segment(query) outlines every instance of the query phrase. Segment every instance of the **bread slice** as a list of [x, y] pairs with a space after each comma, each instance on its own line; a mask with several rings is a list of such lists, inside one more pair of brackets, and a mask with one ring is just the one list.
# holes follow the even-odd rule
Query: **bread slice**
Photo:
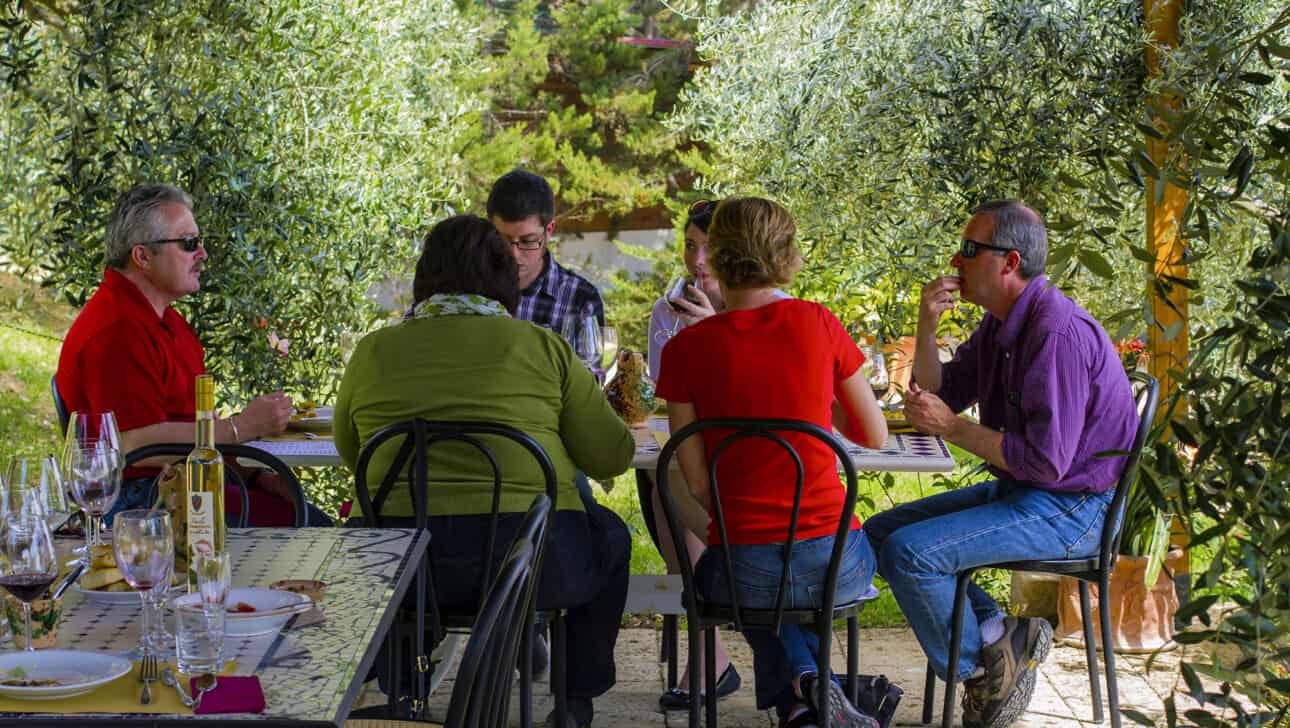
[[124, 577], [119, 569], [113, 567], [104, 569], [95, 569], [87, 572], [82, 575], [80, 580], [81, 588], [89, 590], [100, 590], [109, 585], [118, 582], [124, 582]]

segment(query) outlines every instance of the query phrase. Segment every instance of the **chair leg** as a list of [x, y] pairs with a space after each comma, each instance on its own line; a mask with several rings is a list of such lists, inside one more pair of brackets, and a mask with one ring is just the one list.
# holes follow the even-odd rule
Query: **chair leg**
[[1099, 611], [1100, 617], [1104, 658], [1107, 680], [1107, 689], [1109, 700], [1110, 721], [1113, 728], [1121, 728], [1118, 688], [1116, 673], [1116, 660], [1113, 641], [1110, 610], [1109, 605], [1111, 601], [1110, 594], [1109, 573], [1104, 571], [1100, 576], [1099, 597], [1102, 607]]
[[951, 624], [952, 625], [947, 666], [947, 676], [942, 721], [942, 728], [951, 728], [956, 690], [956, 681], [961, 648], [963, 624], [963, 613], [966, 600], [966, 592], [973, 573], [971, 570], [958, 574]]
[[847, 658], [848, 668], [847, 693], [852, 705], [858, 704], [859, 681], [858, 625], [858, 617], [853, 614], [847, 618]]
[[922, 711], [922, 724], [926, 725], [931, 723], [933, 715], [933, 706], [935, 698], [936, 677], [930, 661], [927, 665]]
[[387, 698], [387, 710], [390, 717], [398, 717], [398, 706], [401, 690], [401, 670], [399, 664], [399, 647], [401, 640], [401, 636], [399, 628], [399, 617], [396, 613], [387, 636], [387, 679], [389, 691]]
[[[1078, 580], [1082, 625], [1086, 651], [1086, 659], [1093, 709], [1093, 722], [1102, 723], [1104, 718], [1097, 658], [1097, 651], [1095, 643], [1088, 583], [1082, 580]], [[1107, 608], [1107, 603], [1104, 596], [1099, 599], [1103, 609]]]
[[667, 689], [670, 690], [678, 685], [678, 656], [679, 628], [677, 615], [667, 615], [664, 617], [663, 634], [664, 657], [667, 663]]
[[689, 704], [689, 728], [699, 728], [701, 721], [701, 701], [695, 697], [701, 695], [701, 678], [699, 664], [699, 653], [701, 638], [701, 632], [698, 625], [698, 619], [693, 615], [689, 615], [687, 620], [688, 654], [688, 667], [689, 679], [688, 690], [691, 697]]
[[[715, 626], [709, 626], [705, 631], [704, 649], [705, 657], [705, 683], [712, 688], [705, 697], [706, 711], [706, 722], [707, 728], [717, 728], [717, 692], [715, 688], [717, 680], [716, 669], [716, 651], [715, 646], [716, 630]], [[695, 693], [690, 693], [691, 701], [696, 700]]]
[[[533, 728], [532, 704], [533, 691], [532, 658], [533, 632], [534, 626], [532, 619], [526, 619], [522, 621], [523, 633], [521, 637], [519, 652], [520, 672], [520, 728]], [[554, 666], [550, 668], [554, 672]]]
[[566, 646], [567, 630], [563, 611], [556, 609], [551, 622], [551, 648], [550, 673], [551, 686], [554, 696], [556, 724], [563, 727], [566, 723], [568, 713], [567, 696], [567, 667]]

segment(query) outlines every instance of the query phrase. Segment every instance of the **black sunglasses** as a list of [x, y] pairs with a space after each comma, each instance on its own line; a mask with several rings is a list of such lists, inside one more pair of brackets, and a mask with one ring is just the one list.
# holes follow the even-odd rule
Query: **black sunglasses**
[[194, 252], [200, 247], [205, 247], [205, 238], [201, 235], [196, 235], [179, 238], [161, 239], [149, 241], [141, 244], [152, 246], [166, 244], [176, 244], [184, 251], [189, 253]]
[[964, 238], [961, 242], [959, 253], [963, 258], [972, 258], [976, 257], [982, 248], [991, 249], [997, 255], [1002, 254], [1006, 254], [1006, 252], [1016, 250], [1015, 248], [1003, 247], [980, 242], [970, 239]]

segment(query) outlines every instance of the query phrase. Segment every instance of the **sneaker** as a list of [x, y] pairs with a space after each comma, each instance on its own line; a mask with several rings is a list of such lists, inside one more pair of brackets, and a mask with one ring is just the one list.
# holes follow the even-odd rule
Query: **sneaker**
[[1008, 617], [1004, 622], [1005, 633], [1001, 639], [982, 650], [981, 661], [985, 671], [984, 676], [966, 681], [963, 703], [964, 712], [963, 723], [966, 728], [1006, 728], [1025, 712], [1033, 694], [1038, 665], [1045, 659], [1051, 646], [1053, 630], [1045, 619]]
[[[674, 687], [663, 693], [659, 699], [660, 708], [665, 711], [672, 710], [688, 710], [690, 705], [689, 692], [679, 687]], [[719, 700], [737, 691], [741, 686], [741, 679], [732, 662], [727, 667], [721, 674], [716, 685], [716, 695]]]
[[879, 728], [878, 722], [873, 718], [861, 712], [850, 703], [841, 687], [837, 682], [829, 680], [827, 706], [816, 705], [817, 696], [816, 691], [818, 677], [812, 673], [801, 677], [800, 688], [805, 700], [813, 709], [816, 714], [827, 714], [829, 726], [840, 728]]

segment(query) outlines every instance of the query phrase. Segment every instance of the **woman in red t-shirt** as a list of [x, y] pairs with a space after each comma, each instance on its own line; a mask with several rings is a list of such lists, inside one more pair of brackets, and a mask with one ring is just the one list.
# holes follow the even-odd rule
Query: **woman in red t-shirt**
[[[834, 315], [819, 303], [776, 297], [776, 289], [788, 285], [801, 264], [793, 220], [783, 206], [760, 198], [731, 198], [718, 205], [709, 230], [709, 265], [715, 272], [727, 305], [725, 311], [684, 328], [664, 347], [658, 393], [666, 400], [673, 433], [696, 420], [724, 417], [797, 419], [839, 429], [858, 444], [879, 445], [886, 439], [886, 423], [860, 367], [864, 358]], [[781, 447], [762, 439], [748, 439], [731, 446], [721, 460], [718, 477], [740, 604], [773, 608], [796, 480], [794, 464]], [[786, 607], [818, 606], [844, 495], [833, 451], [817, 440], [788, 432], [785, 436], [802, 458], [805, 478]], [[810, 725], [823, 706], [812, 706], [818, 640], [812, 630], [785, 624], [778, 635], [763, 629], [743, 632], [753, 650], [758, 709], [775, 707], [782, 727]], [[846, 546], [836, 594], [837, 602], [855, 600], [870, 586], [875, 569], [874, 555], [856, 520]], [[711, 430], [682, 444], [676, 453], [692, 496], [711, 512], [707, 456], [724, 433]], [[710, 599], [729, 600], [724, 564], [715, 548], [708, 548], [695, 570], [699, 590]], [[876, 726], [872, 719], [856, 710], [833, 681], [827, 708], [832, 726]], [[720, 543], [715, 522], [709, 528], [708, 545]]]

